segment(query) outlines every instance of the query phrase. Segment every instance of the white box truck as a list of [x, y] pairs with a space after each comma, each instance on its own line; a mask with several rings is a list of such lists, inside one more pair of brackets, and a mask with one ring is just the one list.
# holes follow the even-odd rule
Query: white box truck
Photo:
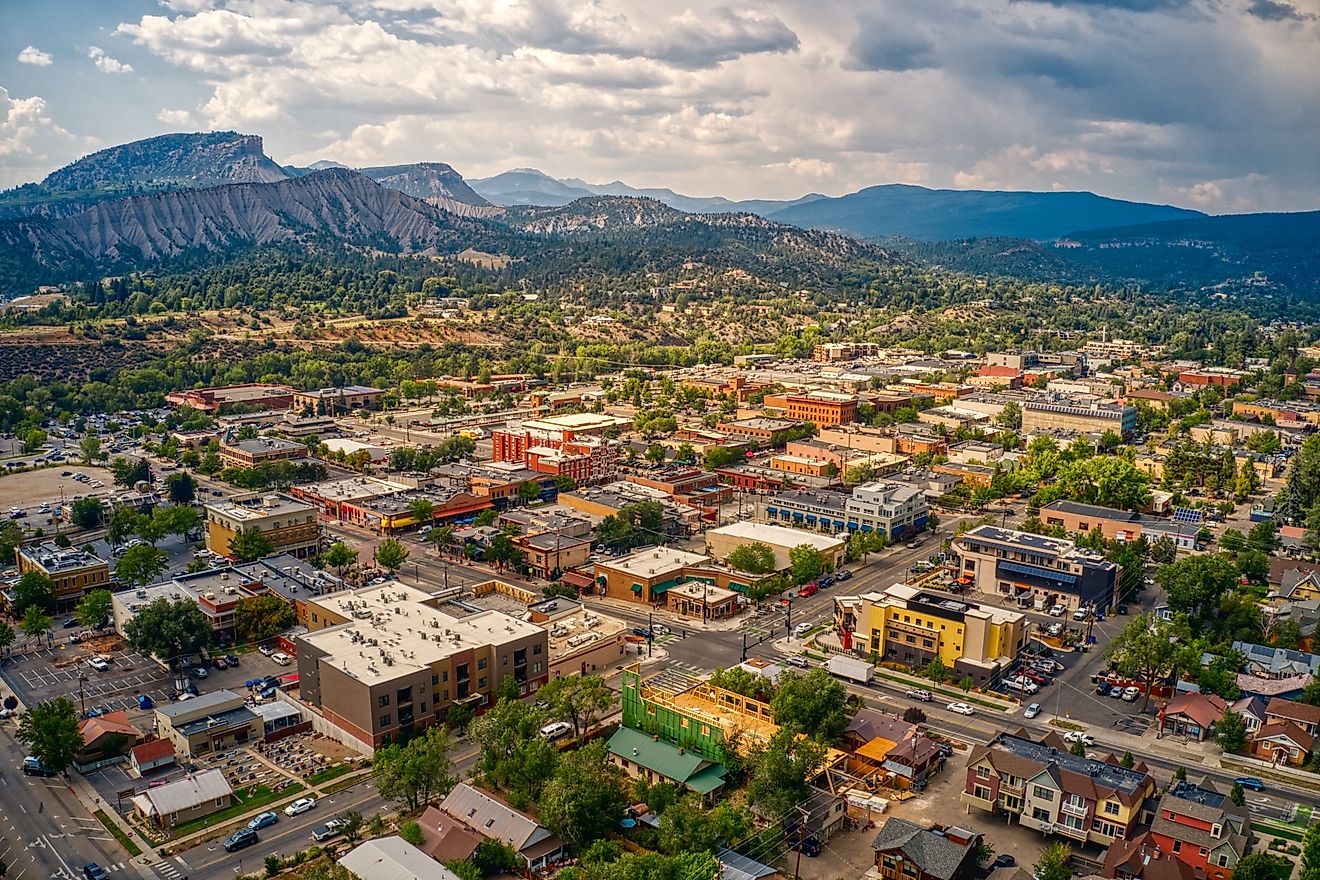
[[874, 667], [867, 661], [856, 658], [844, 656], [834, 656], [828, 659], [825, 665], [828, 672], [836, 676], [861, 684], [869, 685], [874, 677]]

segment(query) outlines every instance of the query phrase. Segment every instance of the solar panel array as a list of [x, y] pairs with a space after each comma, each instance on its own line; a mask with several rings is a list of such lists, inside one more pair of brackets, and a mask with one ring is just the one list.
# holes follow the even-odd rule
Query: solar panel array
[[1203, 522], [1204, 516], [1202, 511], [1190, 508], [1179, 507], [1174, 510], [1173, 519], [1177, 523], [1198, 524]]

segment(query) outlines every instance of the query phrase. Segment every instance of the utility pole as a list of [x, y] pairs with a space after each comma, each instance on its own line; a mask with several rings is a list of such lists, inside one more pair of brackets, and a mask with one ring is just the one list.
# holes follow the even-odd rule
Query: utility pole
[[653, 621], [653, 613], [648, 611], [647, 645], [648, 651], [648, 659], [652, 658], [652, 652], [654, 636]]
[[808, 813], [805, 808], [799, 806], [799, 820], [797, 840], [797, 853], [795, 861], [794, 880], [799, 880], [800, 874], [800, 867], [803, 844], [803, 836]]

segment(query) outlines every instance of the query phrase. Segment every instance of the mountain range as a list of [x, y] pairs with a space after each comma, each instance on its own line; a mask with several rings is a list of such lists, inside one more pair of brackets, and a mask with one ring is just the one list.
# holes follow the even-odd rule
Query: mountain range
[[[517, 255], [547, 265], [560, 257], [547, 242], [580, 256], [575, 240], [593, 240], [592, 260], [608, 250], [617, 265], [670, 265], [685, 247], [693, 258], [708, 254], [739, 268], [807, 279], [822, 279], [850, 258], [876, 265], [907, 258], [966, 272], [1079, 282], [1118, 280], [1197, 289], [1226, 284], [1274, 286], [1311, 293], [1320, 279], [1320, 214], [1276, 214], [1212, 217], [1187, 209], [1109, 199], [1095, 194], [935, 190], [898, 184], [875, 186], [836, 198], [813, 194], [791, 201], [698, 198], [663, 189], [637, 189], [619, 181], [600, 186], [524, 168], [469, 182], [449, 164], [433, 162], [351, 169], [330, 160], [304, 167], [281, 166], [265, 154], [261, 137], [233, 132], [164, 135], [98, 151], [53, 172], [43, 180], [0, 193], [0, 284], [10, 288], [151, 266], [176, 259], [299, 240], [314, 240], [394, 253], [453, 254], [468, 248]], [[794, 253], [805, 265], [795, 274], [791, 264]]]

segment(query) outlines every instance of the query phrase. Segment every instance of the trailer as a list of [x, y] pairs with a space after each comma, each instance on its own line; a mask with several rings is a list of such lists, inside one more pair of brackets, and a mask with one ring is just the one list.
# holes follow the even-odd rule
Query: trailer
[[830, 674], [861, 684], [868, 685], [872, 682], [874, 675], [874, 667], [867, 661], [856, 658], [836, 655], [827, 660], [825, 667]]

